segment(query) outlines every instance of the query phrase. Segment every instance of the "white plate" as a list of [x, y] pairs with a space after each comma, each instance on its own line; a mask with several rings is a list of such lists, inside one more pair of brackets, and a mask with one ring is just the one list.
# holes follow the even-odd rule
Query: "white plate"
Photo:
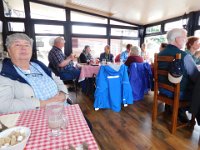
[[15, 145], [6, 147], [4, 148], [0, 148], [0, 150], [22, 150], [24, 149], [29, 138], [31, 133], [31, 130], [28, 128], [26, 127], [18, 126], [16, 127], [10, 128], [5, 130], [0, 133], [0, 138], [6, 137], [14, 131], [22, 131], [24, 132], [26, 137], [25, 138], [24, 140], [19, 143]]

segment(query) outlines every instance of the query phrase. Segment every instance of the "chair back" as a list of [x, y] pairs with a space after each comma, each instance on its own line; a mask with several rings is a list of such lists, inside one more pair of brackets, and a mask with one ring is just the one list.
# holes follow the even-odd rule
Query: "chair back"
[[[160, 101], [164, 103], [172, 106], [173, 110], [171, 120], [171, 125], [170, 130], [172, 134], [175, 133], [177, 128], [182, 127], [189, 125], [190, 124], [185, 124], [177, 125], [178, 113], [178, 109], [181, 107], [185, 107], [189, 106], [189, 102], [187, 101], [179, 101], [180, 93], [180, 83], [164, 83], [159, 80], [159, 77], [163, 76], [163, 77], [168, 79], [168, 75], [169, 71], [168, 69], [164, 70], [159, 68], [159, 63], [166, 62], [170, 63], [175, 59], [181, 59], [181, 54], [177, 54], [174, 56], [158, 56], [158, 54], [155, 54], [154, 61], [154, 100], [153, 104], [152, 121], [153, 122], [156, 120], [158, 111], [158, 101]], [[172, 92], [173, 94], [173, 96], [171, 98], [165, 95], [160, 93], [159, 90], [160, 88], [165, 89]], [[192, 125], [194, 125], [194, 119], [192, 116]]]
[[[158, 55], [156, 52], [154, 59], [154, 95], [155, 97], [159, 96], [159, 88], [160, 88], [173, 92], [171, 93], [175, 93], [173, 95], [173, 99], [174, 101], [178, 99], [179, 101], [180, 91], [180, 83], [174, 84], [163, 83], [159, 80], [159, 76], [163, 76], [164, 78], [168, 78], [168, 76], [169, 70], [164, 70], [159, 68], [158, 65], [161, 62], [166, 62], [170, 63], [175, 59], [181, 59], [181, 54], [176, 54], [176, 56], [158, 56]], [[172, 102], [169, 98], [169, 102], [166, 98], [167, 102], [167, 104], [172, 104]]]

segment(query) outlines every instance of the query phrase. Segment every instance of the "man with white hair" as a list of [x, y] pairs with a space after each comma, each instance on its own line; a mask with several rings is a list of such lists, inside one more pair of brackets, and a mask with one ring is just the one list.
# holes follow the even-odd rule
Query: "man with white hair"
[[[183, 65], [183, 75], [182, 79], [180, 83], [180, 100], [187, 99], [191, 99], [193, 89], [195, 80], [196, 80], [199, 73], [198, 69], [193, 60], [191, 56], [184, 51], [180, 50], [183, 49], [187, 41], [187, 31], [184, 29], [175, 28], [171, 30], [167, 33], [168, 46], [167, 44], [167, 46], [164, 50], [159, 53], [159, 56], [174, 56], [178, 53], [182, 54], [181, 55], [181, 61]], [[183, 110], [179, 110], [179, 117], [180, 121], [185, 122], [189, 119], [186, 118], [185, 112]], [[169, 97], [173, 97], [173, 93], [170, 91], [160, 88], [159, 91], [163, 94], [168, 96]], [[159, 68], [166, 70], [170, 69], [169, 68], [169, 63], [165, 62], [161, 62], [163, 63], [159, 63]], [[159, 77], [159, 80], [165, 83], [170, 84], [171, 84], [168, 79], [169, 78]]]
[[69, 80], [78, 79], [79, 75], [80, 75], [80, 71], [79, 69], [74, 67], [74, 65], [73, 60], [75, 59], [73, 54], [67, 57], [63, 54], [62, 49], [64, 46], [65, 41], [62, 37], [58, 37], [54, 40], [54, 44], [48, 55], [49, 63], [50, 63], [49, 65], [55, 72], [56, 70], [57, 75], [63, 80]]

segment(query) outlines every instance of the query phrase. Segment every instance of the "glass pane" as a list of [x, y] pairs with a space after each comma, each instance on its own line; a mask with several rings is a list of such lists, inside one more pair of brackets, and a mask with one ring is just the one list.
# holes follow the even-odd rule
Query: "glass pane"
[[159, 51], [160, 44], [164, 42], [165, 43], [167, 43], [166, 34], [164, 35], [153, 36], [145, 37], [145, 42], [144, 42], [146, 46], [146, 51], [149, 56], [150, 60], [152, 60], [153, 62], [154, 58], [154, 53], [158, 53]]
[[174, 22], [166, 23], [164, 29], [165, 27], [165, 31], [168, 31], [174, 28], [183, 28], [183, 24], [184, 26], [186, 21], [185, 19], [183, 20], [176, 21]]
[[3, 0], [4, 14], [6, 17], [12, 17], [21, 18], [25, 18], [24, 5], [23, 0]]
[[155, 25], [157, 26], [147, 27], [146, 30], [146, 34], [157, 33], [157, 32], [161, 32], [161, 25]]
[[64, 34], [64, 27], [63, 26], [53, 25], [46, 25], [36, 24], [34, 25], [35, 29], [35, 33], [48, 34]]
[[199, 15], [198, 25], [200, 25], [200, 17]]
[[3, 44], [2, 31], [3, 27], [2, 24], [3, 26], [2, 21], [0, 21], [0, 62], [3, 58], [3, 50], [4, 52], [3, 48]]
[[2, 33], [3, 28], [3, 24], [1, 20], [0, 22], [0, 33]]
[[91, 38], [81, 38], [73, 37], [72, 40], [72, 50], [74, 54], [79, 57], [80, 53], [81, 53], [85, 46], [85, 45], [89, 45], [91, 49], [91, 53], [94, 58], [98, 58], [103, 51], [104, 53], [104, 48], [107, 44], [107, 39]]
[[31, 18], [42, 19], [53, 20], [57, 20], [66, 21], [66, 16], [65, 9], [58, 8], [47, 6], [44, 5], [31, 2], [30, 3], [30, 8], [31, 14]]
[[52, 47], [54, 39], [58, 36], [36, 36], [36, 45], [37, 55], [37, 59], [41, 61], [46, 65], [48, 66], [49, 63], [48, 58], [48, 54]]
[[71, 21], [83, 22], [98, 23], [107, 24], [107, 18], [104, 18], [91, 15], [78, 12], [74, 11], [71, 11]]
[[200, 37], [200, 30], [196, 30], [194, 34], [194, 36]]
[[115, 56], [116, 56], [121, 53], [121, 52], [126, 50], [126, 46], [127, 44], [131, 44], [134, 45], [139, 46], [139, 40], [130, 40], [116, 39], [111, 39], [111, 53]]
[[72, 33], [75, 34], [83, 34], [98, 35], [106, 35], [106, 28], [104, 27], [97, 27], [85, 26], [73, 25], [72, 28]]
[[114, 36], [125, 36], [134, 37], [138, 37], [138, 30], [124, 29], [115, 28], [111, 28], [111, 35]]
[[15, 31], [24, 32], [25, 30], [24, 23], [18, 22], [8, 22], [8, 27], [9, 31]]
[[110, 19], [110, 24], [114, 25], [118, 25], [127, 26], [137, 27], [137, 26], [130, 24], [117, 21], [111, 20]]

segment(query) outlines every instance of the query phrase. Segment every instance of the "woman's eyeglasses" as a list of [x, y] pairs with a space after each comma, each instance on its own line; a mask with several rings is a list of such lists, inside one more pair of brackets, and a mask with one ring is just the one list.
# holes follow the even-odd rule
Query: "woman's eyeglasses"
[[40, 77], [44, 75], [40, 73], [31, 73], [29, 74], [24, 74], [27, 76], [36, 77]]

